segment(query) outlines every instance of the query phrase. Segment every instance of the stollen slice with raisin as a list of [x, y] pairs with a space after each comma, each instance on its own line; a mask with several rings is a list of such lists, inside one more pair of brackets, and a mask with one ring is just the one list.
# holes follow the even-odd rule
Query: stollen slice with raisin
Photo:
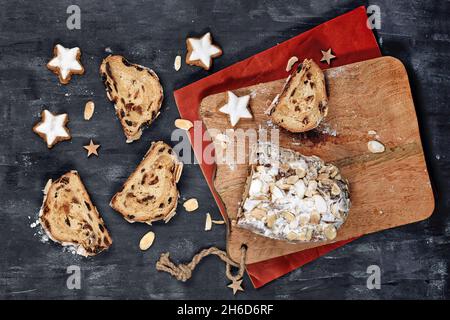
[[163, 98], [163, 89], [156, 73], [152, 70], [146, 67], [136, 64], [128, 62], [125, 58], [119, 55], [111, 55], [104, 59], [100, 67], [100, 71], [106, 88], [108, 99], [114, 103], [116, 113], [119, 119], [126, 137], [126, 142], [129, 143], [139, 139], [142, 134], [142, 127], [151, 124], [159, 114]]
[[86, 189], [83, 184], [77, 171], [70, 171], [54, 181], [49, 180], [44, 190], [44, 197], [42, 206], [39, 215], [39, 220], [42, 227], [50, 239], [65, 246], [71, 246], [75, 248], [77, 254], [84, 256], [93, 256], [110, 247], [112, 243], [112, 240], [101, 216], [92, 202]]
[[121, 190], [114, 195], [110, 203], [111, 207], [118, 212], [129, 222], [141, 222], [150, 224], [155, 221], [160, 220], [168, 221], [175, 213], [178, 201], [179, 195], [177, 184], [181, 175], [183, 164], [177, 157], [170, 146], [163, 142], [159, 141], [153, 143], [139, 165], [126, 181]]
[[287, 130], [295, 133], [308, 131], [317, 127], [327, 114], [328, 110], [327, 106], [328, 100], [327, 96], [325, 78], [323, 73], [319, 66], [311, 60], [305, 59], [293, 73], [289, 77], [281, 93], [274, 100], [269, 113], [274, 123]]

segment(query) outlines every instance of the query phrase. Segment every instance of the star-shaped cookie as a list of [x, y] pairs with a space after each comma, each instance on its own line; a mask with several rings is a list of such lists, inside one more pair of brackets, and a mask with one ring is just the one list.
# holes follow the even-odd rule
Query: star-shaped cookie
[[72, 48], [66, 48], [59, 44], [57, 44], [54, 48], [53, 52], [54, 56], [47, 64], [47, 68], [53, 72], [58, 75], [59, 79], [62, 84], [66, 84], [70, 81], [73, 74], [78, 74], [80, 75], [84, 73], [84, 69], [80, 62], [81, 52], [80, 48], [76, 47]]
[[244, 290], [241, 285], [241, 284], [243, 280], [242, 279], [240, 280], [233, 280], [231, 284], [228, 285], [228, 287], [232, 289], [234, 295], [239, 291], [244, 291]]
[[221, 48], [216, 45], [212, 45], [212, 38], [210, 32], [208, 32], [200, 38], [187, 38], [186, 42], [187, 48], [186, 63], [191, 65], [195, 65], [204, 68], [205, 70], [209, 70], [212, 64], [212, 59], [221, 56], [222, 52]]
[[227, 103], [218, 110], [221, 112], [229, 115], [230, 121], [233, 127], [238, 123], [241, 118], [252, 119], [253, 117], [247, 107], [250, 99], [250, 95], [247, 95], [239, 97], [229, 91], [227, 92], [228, 98]]
[[329, 66], [331, 62], [331, 60], [335, 58], [335, 54], [334, 56], [331, 51], [332, 50], [330, 47], [327, 51], [321, 50], [322, 55], [323, 55], [320, 61], [322, 62], [326, 62]]
[[46, 142], [49, 149], [59, 142], [66, 140], [70, 140], [71, 138], [69, 131], [66, 125], [69, 119], [67, 113], [56, 115], [47, 110], [43, 110], [41, 114], [41, 121], [33, 127], [33, 131], [41, 137]]
[[86, 145], [82, 147], [87, 150], [87, 157], [89, 157], [93, 154], [97, 156], [98, 158], [98, 154], [97, 149], [101, 146], [97, 144], [94, 144], [92, 139], [91, 138], [89, 145]]

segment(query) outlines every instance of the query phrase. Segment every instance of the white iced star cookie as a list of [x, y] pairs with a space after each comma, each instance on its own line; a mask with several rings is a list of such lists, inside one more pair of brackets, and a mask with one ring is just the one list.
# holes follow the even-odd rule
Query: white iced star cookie
[[190, 65], [195, 65], [204, 68], [205, 70], [209, 70], [212, 64], [212, 59], [221, 56], [222, 52], [221, 48], [216, 45], [212, 45], [212, 38], [210, 32], [208, 32], [200, 38], [187, 38], [186, 42], [187, 48], [186, 63]]
[[250, 99], [250, 95], [247, 95], [239, 97], [230, 91], [227, 91], [228, 100], [226, 104], [219, 109], [220, 112], [224, 113], [229, 115], [230, 121], [233, 127], [238, 123], [241, 118], [252, 119], [253, 117], [251, 113], [247, 107]]
[[84, 69], [80, 62], [81, 52], [80, 48], [76, 47], [72, 48], [66, 48], [59, 44], [57, 44], [54, 48], [53, 52], [54, 56], [47, 64], [47, 68], [53, 72], [58, 75], [59, 79], [62, 84], [66, 84], [70, 82], [72, 74], [77, 74], [81, 75], [84, 73]]
[[61, 141], [70, 140], [71, 138], [69, 131], [66, 125], [69, 119], [67, 113], [56, 115], [47, 110], [43, 110], [41, 114], [41, 121], [34, 126], [33, 131], [41, 137], [47, 144], [48, 148], [52, 148], [56, 144]]

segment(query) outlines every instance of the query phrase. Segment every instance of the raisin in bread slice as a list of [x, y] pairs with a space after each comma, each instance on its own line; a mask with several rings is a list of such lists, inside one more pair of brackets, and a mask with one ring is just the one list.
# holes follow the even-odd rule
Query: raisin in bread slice
[[179, 195], [176, 185], [181, 175], [183, 163], [179, 161], [170, 146], [161, 141], [153, 143], [141, 162], [125, 183], [120, 191], [113, 196], [110, 204], [112, 208], [120, 213], [128, 222], [142, 222], [151, 224], [151, 222], [163, 219], [167, 222], [175, 213]]
[[44, 200], [39, 215], [39, 220], [43, 229], [53, 241], [60, 243], [64, 246], [72, 246], [76, 248], [76, 253], [85, 256], [93, 256], [108, 248], [112, 244], [112, 240], [97, 209], [93, 204], [77, 172], [75, 171], [70, 171], [55, 181], [49, 180], [44, 190]]
[[270, 113], [273, 122], [293, 133], [309, 131], [317, 127], [322, 120], [327, 114], [328, 110], [327, 105], [328, 101], [327, 97], [325, 79], [323, 72], [312, 60], [305, 59], [296, 71], [294, 71], [288, 79], [280, 95], [275, 98], [271, 108]]
[[116, 112], [121, 124], [128, 143], [140, 138], [142, 134], [142, 126], [151, 124], [158, 115], [163, 99], [163, 90], [158, 77], [154, 71], [148, 68], [128, 62], [124, 57], [117, 55], [111, 55], [104, 59], [100, 67], [100, 71], [106, 88], [108, 99], [114, 103]]
[[267, 237], [292, 242], [313, 242], [331, 240], [335, 239], [338, 231], [345, 221], [348, 215], [350, 203], [348, 183], [342, 177], [338, 168], [332, 164], [326, 164], [317, 156], [305, 156], [291, 150], [282, 148], [270, 143], [259, 143], [252, 154], [250, 170], [242, 202], [238, 213], [237, 226]]

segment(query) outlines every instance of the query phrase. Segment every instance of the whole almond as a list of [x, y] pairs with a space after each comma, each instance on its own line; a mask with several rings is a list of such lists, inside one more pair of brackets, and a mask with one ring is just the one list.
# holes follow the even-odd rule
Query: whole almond
[[85, 104], [84, 115], [84, 119], [86, 120], [90, 120], [92, 117], [95, 109], [95, 105], [93, 101], [89, 101]]
[[197, 199], [193, 198], [190, 199], [183, 203], [183, 205], [186, 211], [191, 212], [196, 210], [197, 208], [198, 210], [198, 203]]
[[193, 127], [193, 123], [191, 121], [184, 119], [176, 119], [175, 122], [175, 126], [180, 129], [186, 130], [186, 131]]
[[150, 248], [154, 241], [155, 237], [155, 233], [151, 231], [147, 233], [141, 238], [139, 245], [139, 248], [143, 251], [144, 251]]

